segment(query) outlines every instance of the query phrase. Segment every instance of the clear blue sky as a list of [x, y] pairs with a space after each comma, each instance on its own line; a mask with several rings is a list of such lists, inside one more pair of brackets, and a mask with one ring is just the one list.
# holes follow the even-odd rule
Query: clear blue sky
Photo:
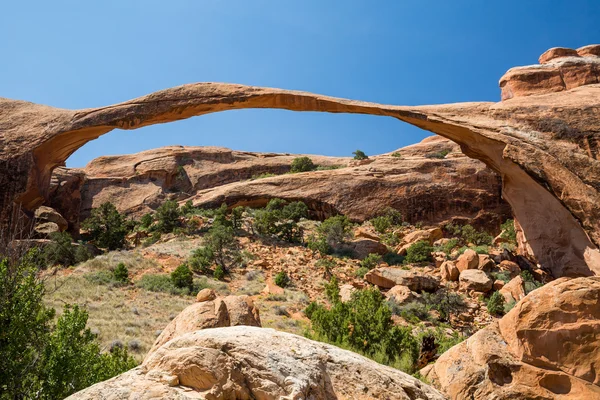
[[[228, 82], [311, 91], [335, 96], [402, 105], [412, 105], [467, 101], [495, 101], [499, 99], [498, 79], [509, 67], [534, 63], [544, 50], [557, 46], [575, 47], [600, 42], [600, 1], [596, 0], [413, 1], [267, 0], [172, 0], [39, 1], [4, 1], [0, 14], [0, 96], [68, 108], [82, 108], [109, 105], [175, 85], [203, 81]], [[290, 112], [273, 110], [243, 110], [208, 115], [184, 121], [129, 131], [114, 131], [84, 146], [69, 159], [68, 166], [82, 166], [99, 155], [130, 153], [166, 145], [219, 145], [241, 150], [346, 155], [359, 148], [370, 154], [380, 153], [420, 141], [427, 133], [388, 118], [365, 116]]]

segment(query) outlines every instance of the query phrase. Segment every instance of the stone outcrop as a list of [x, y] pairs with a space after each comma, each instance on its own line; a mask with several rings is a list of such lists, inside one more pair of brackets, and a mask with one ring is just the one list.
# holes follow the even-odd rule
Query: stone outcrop
[[[458, 145], [439, 136], [433, 136], [418, 144], [396, 150], [401, 157], [388, 155], [371, 156], [369, 165], [349, 167], [350, 158], [309, 156], [316, 165], [343, 168], [305, 173], [288, 174], [293, 159], [303, 155], [240, 152], [224, 148], [171, 146], [130, 155], [99, 157], [81, 169], [57, 168], [52, 177], [50, 203], [65, 215], [70, 215], [71, 227], [78, 227], [79, 221], [88, 217], [92, 208], [110, 200], [120, 211], [137, 218], [155, 209], [167, 199], [173, 199], [183, 202], [190, 200], [198, 207], [218, 207], [224, 202], [231, 206], [242, 205], [256, 207], [265, 205], [270, 199], [278, 197], [290, 200], [302, 200], [307, 204], [313, 217], [322, 219], [340, 213], [356, 221], [363, 221], [375, 216], [388, 207], [397, 208], [408, 222], [438, 223], [453, 218], [490, 230], [496, 229], [502, 221], [510, 216], [509, 206], [500, 198], [501, 182], [499, 177], [483, 164], [462, 154]], [[429, 154], [435, 154], [449, 150], [446, 159], [428, 158]], [[259, 179], [251, 178], [267, 173], [276, 175]]]
[[187, 307], [174, 319], [166, 326], [156, 340], [146, 357], [147, 357], [165, 343], [174, 338], [190, 332], [203, 329], [222, 327], [243, 325], [252, 326], [261, 326], [258, 308], [255, 307], [251, 298], [247, 296], [230, 296], [217, 298], [211, 288], [207, 293], [206, 289], [198, 294], [197, 302]]
[[426, 377], [453, 399], [600, 399], [600, 375], [597, 367], [600, 363], [600, 277], [570, 279], [562, 277], [530, 293], [499, 321], [481, 330], [465, 341], [440, 356]]
[[481, 292], [485, 293], [491, 290], [493, 285], [493, 281], [487, 276], [485, 272], [477, 269], [468, 269], [460, 272], [459, 279], [460, 289], [466, 291], [470, 291]]
[[439, 288], [440, 282], [438, 278], [427, 274], [427, 273], [419, 271], [415, 269], [409, 270], [405, 270], [400, 268], [388, 267], [382, 267], [370, 270], [365, 276], [365, 280], [370, 283], [385, 289], [390, 289], [397, 285], [405, 286], [414, 292], [419, 292], [423, 291], [432, 292]]
[[[84, 144], [114, 129], [132, 129], [227, 110], [253, 108], [273, 108], [301, 111], [369, 114], [392, 117], [445, 137], [459, 144], [464, 154], [482, 161], [502, 177], [502, 196], [511, 206], [536, 257], [555, 276], [588, 276], [600, 272], [600, 208], [600, 163], [597, 159], [599, 144], [597, 137], [600, 124], [600, 89], [595, 71], [599, 59], [595, 46], [579, 50], [584, 57], [560, 57], [540, 66], [533, 67], [532, 72], [552, 68], [547, 79], [536, 77], [532, 82], [540, 81], [541, 90], [513, 70], [501, 81], [505, 101], [497, 103], [486, 102], [425, 106], [391, 106], [329, 97], [303, 92], [229, 84], [199, 83], [180, 86], [107, 107], [81, 110], [66, 110], [14, 100], [0, 99], [0, 196], [1, 219], [5, 225], [15, 203], [30, 213], [49, 199], [51, 172]], [[563, 77], [561, 82], [556, 79], [555, 67]], [[516, 82], [526, 82], [520, 89]]]
[[148, 356], [141, 366], [104, 382], [99, 383], [70, 396], [70, 400], [97, 399], [200, 399], [356, 399], [443, 400], [444, 395], [413, 377], [398, 370], [384, 366], [359, 355], [336, 347], [272, 329], [244, 326], [237, 326], [194, 331], [175, 338], [163, 345]]

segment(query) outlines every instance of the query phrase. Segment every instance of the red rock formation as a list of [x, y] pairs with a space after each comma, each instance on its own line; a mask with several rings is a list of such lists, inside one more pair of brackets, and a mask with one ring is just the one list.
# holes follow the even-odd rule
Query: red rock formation
[[[499, 103], [473, 103], [412, 107], [383, 105], [342, 99], [301, 92], [229, 84], [199, 83], [172, 88], [109, 107], [83, 110], [66, 110], [6, 99], [0, 99], [0, 189], [0, 198], [3, 215], [16, 203], [29, 210], [34, 210], [48, 197], [51, 173], [82, 145], [114, 129], [133, 129], [209, 113], [242, 108], [277, 108], [298, 111], [310, 111], [360, 113], [394, 117], [457, 142], [465, 154], [482, 161], [503, 178], [503, 196], [511, 206], [524, 231], [531, 249], [543, 265], [550, 269], [554, 275], [590, 275], [600, 272], [600, 253], [596, 247], [600, 242], [600, 164], [597, 158], [598, 141], [596, 137], [600, 126], [600, 91], [596, 74], [598, 61], [595, 47], [580, 50], [586, 56], [572, 63], [563, 57], [556, 60], [558, 70], [564, 77], [562, 83], [556, 83], [555, 72], [549, 71], [539, 91], [515, 75], [515, 82], [525, 82], [523, 92], [529, 96], [517, 96]], [[503, 87], [513, 87], [505, 75]], [[520, 90], [512, 88], [512, 96]]]
[[570, 279], [562, 278], [545, 285], [529, 294], [498, 322], [494, 322], [465, 341], [447, 351], [436, 362], [426, 377], [452, 399], [600, 399], [600, 376], [596, 366], [600, 364], [600, 309], [598, 305], [600, 294], [600, 277]]
[[[305, 201], [316, 217], [325, 218], [333, 214], [342, 213], [357, 221], [364, 221], [390, 206], [398, 209], [409, 222], [437, 223], [452, 218], [462, 218], [476, 225], [497, 228], [499, 224], [510, 215], [509, 207], [500, 197], [501, 179], [482, 163], [464, 156], [456, 144], [438, 136], [425, 139], [422, 143], [397, 150], [396, 156], [386, 155], [371, 157], [369, 164], [349, 167], [350, 158], [310, 156], [315, 164], [323, 166], [341, 166], [347, 168], [292, 174], [288, 174], [292, 160], [299, 155], [240, 152], [222, 148], [204, 147], [168, 147], [125, 156], [102, 157], [92, 161], [83, 169], [57, 168], [53, 175], [49, 203], [70, 217], [71, 225], [77, 227], [78, 221], [87, 218], [91, 209], [107, 201], [113, 202], [121, 212], [139, 217], [157, 207], [170, 197], [182, 201], [192, 199], [196, 206], [213, 207], [226, 202], [229, 206], [242, 205], [262, 206], [275, 197]], [[442, 151], [450, 152], [445, 159], [427, 158]], [[273, 177], [254, 180], [250, 178], [265, 173], [279, 174]]]

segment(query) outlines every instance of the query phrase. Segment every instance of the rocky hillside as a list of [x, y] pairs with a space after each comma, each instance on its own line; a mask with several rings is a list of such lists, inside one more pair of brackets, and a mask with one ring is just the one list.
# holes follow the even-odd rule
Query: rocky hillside
[[501, 182], [499, 177], [482, 163], [465, 156], [456, 144], [440, 137], [431, 137], [418, 144], [400, 149], [390, 154], [375, 156], [359, 161], [346, 158], [310, 156], [314, 164], [320, 166], [317, 171], [289, 174], [292, 161], [300, 155], [240, 152], [222, 148], [202, 147], [167, 147], [131, 155], [101, 157], [92, 161], [83, 169], [56, 168], [52, 178], [48, 203], [70, 221], [70, 232], [78, 232], [79, 222], [88, 217], [92, 208], [108, 201], [116, 205], [119, 211], [136, 218], [155, 209], [170, 198], [182, 202], [191, 200], [195, 206], [213, 208], [225, 203], [231, 206], [264, 206], [272, 197], [304, 201], [314, 216], [323, 219], [336, 214], [343, 214], [355, 221], [363, 221], [375, 216], [388, 206], [399, 210], [409, 222], [436, 223], [452, 219], [461, 219], [480, 227], [495, 229], [510, 215], [509, 206], [501, 198]]

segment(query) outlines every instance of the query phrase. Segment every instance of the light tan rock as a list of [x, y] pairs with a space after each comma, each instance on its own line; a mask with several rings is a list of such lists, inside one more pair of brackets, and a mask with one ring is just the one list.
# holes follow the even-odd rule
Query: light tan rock
[[438, 289], [440, 283], [438, 278], [415, 270], [407, 270], [391, 267], [383, 267], [370, 270], [365, 276], [365, 280], [377, 286], [390, 289], [397, 285], [404, 286], [415, 292], [426, 291], [430, 292]]
[[363, 238], [378, 241], [380, 241], [380, 237], [375, 233], [371, 232], [367, 230], [363, 227], [359, 227], [354, 233], [355, 238]]
[[399, 305], [411, 302], [419, 299], [420, 295], [412, 291], [408, 287], [401, 285], [396, 285], [386, 292], [385, 295], [387, 299], [392, 299]]
[[232, 296], [234, 295], [223, 298], [218, 298], [195, 303], [187, 307], [163, 329], [150, 350], [146, 356], [146, 358], [162, 345], [175, 337], [198, 330], [220, 327], [241, 325], [260, 326], [260, 319], [258, 310], [248, 296]]
[[428, 241], [431, 245], [437, 240], [441, 239], [443, 236], [443, 231], [439, 228], [434, 228], [430, 229], [424, 230], [419, 230], [409, 233], [402, 239], [405, 244], [411, 244], [423, 240]]
[[68, 400], [107, 399], [113, 400], [188, 399], [354, 399], [443, 400], [444, 396], [436, 390], [403, 372], [380, 364], [351, 352], [326, 344], [288, 333], [257, 327], [228, 327], [196, 331], [178, 337], [165, 344], [149, 356], [141, 366], [109, 380], [92, 386], [69, 397]]
[[491, 279], [487, 276], [485, 272], [477, 269], [468, 269], [461, 272], [459, 277], [460, 289], [464, 291], [470, 291], [481, 292], [486, 293], [492, 289], [493, 283]]
[[209, 288], [206, 288], [199, 291], [196, 297], [196, 301], [198, 302], [202, 302], [214, 300], [216, 298], [216, 294], [214, 290]]
[[41, 223], [53, 223], [57, 226], [59, 231], [65, 231], [68, 227], [68, 223], [61, 214], [52, 208], [45, 206], [39, 206], [35, 211], [35, 216], [36, 222]]
[[467, 249], [464, 253], [459, 256], [456, 262], [456, 266], [460, 272], [470, 269], [477, 269], [479, 264], [479, 258], [476, 252], [471, 249]]
[[459, 277], [460, 273], [460, 272], [453, 261], [445, 261], [440, 267], [441, 276], [443, 280], [450, 281], [457, 281]]
[[356, 292], [357, 290], [355, 287], [349, 284], [345, 284], [340, 286], [340, 298], [342, 302], [346, 302], [352, 299], [352, 294]]
[[493, 323], [443, 354], [426, 377], [448, 395], [449, 399], [562, 399], [567, 400], [600, 399], [599, 373], [596, 367], [600, 362], [600, 309], [597, 302], [600, 297], [600, 277], [594, 277], [570, 279], [563, 278], [552, 282], [529, 294], [498, 322]]

